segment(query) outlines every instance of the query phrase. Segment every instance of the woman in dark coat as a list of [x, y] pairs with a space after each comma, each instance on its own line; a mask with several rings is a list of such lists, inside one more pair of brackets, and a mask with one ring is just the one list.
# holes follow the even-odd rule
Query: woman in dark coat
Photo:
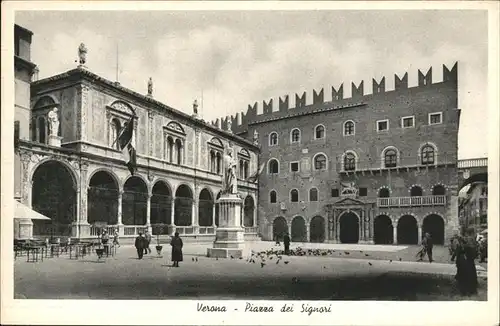
[[171, 255], [173, 263], [173, 267], [179, 267], [179, 262], [184, 260], [183, 259], [183, 255], [182, 250], [183, 244], [182, 240], [179, 236], [179, 232], [175, 232], [174, 236], [171, 241], [172, 251]]
[[467, 230], [465, 237], [459, 238], [457, 247], [456, 248], [456, 261], [457, 273], [455, 277], [458, 283], [458, 287], [462, 295], [472, 295], [477, 293], [477, 288], [478, 284], [477, 277], [477, 273], [475, 265], [475, 260], [477, 256], [477, 245], [475, 240], [471, 233], [474, 231]]

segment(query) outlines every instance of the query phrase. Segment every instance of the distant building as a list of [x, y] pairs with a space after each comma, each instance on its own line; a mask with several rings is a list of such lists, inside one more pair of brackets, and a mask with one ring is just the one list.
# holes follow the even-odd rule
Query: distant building
[[[51, 218], [51, 221], [34, 221], [32, 234], [36, 237], [53, 235], [83, 238], [95, 237], [103, 227], [111, 231], [118, 229], [122, 237], [133, 237], [148, 228], [155, 234], [170, 235], [177, 231], [187, 240], [213, 241], [218, 223], [218, 206], [216, 202], [222, 185], [223, 152], [231, 149], [240, 161], [238, 189], [244, 204], [242, 219], [246, 239], [257, 239], [257, 184], [246, 180], [258, 167], [258, 148], [251, 142], [230, 132], [216, 128], [197, 117], [197, 104], [193, 105], [194, 115], [185, 114], [154, 99], [152, 80], [144, 84], [148, 91], [146, 95], [137, 93], [93, 73], [86, 68], [85, 58], [80, 57], [80, 66], [69, 71], [34, 82], [31, 86], [31, 105], [26, 100], [22, 108], [31, 108], [31, 129], [24, 129], [19, 148], [22, 164], [20, 195], [24, 204]], [[125, 164], [124, 157], [115, 140], [129, 121], [134, 121], [134, 137], [132, 142], [137, 152], [137, 172], [132, 176]], [[50, 112], [57, 112], [59, 124], [51, 124], [48, 118]], [[58, 129], [49, 133], [49, 128]]]
[[466, 191], [464, 188], [464, 196], [460, 200], [460, 225], [466, 228], [473, 227], [477, 233], [487, 228], [488, 194], [488, 188], [487, 183], [481, 182], [475, 182], [470, 185]]
[[443, 82], [432, 81], [432, 68], [426, 73], [418, 72], [418, 87], [408, 87], [408, 72], [401, 78], [395, 75], [395, 90], [385, 90], [385, 77], [378, 81], [373, 80], [372, 94], [365, 94], [364, 84], [352, 85], [352, 98], [344, 98], [344, 84], [331, 89], [331, 100], [325, 100], [324, 88], [313, 92], [312, 103], [307, 104], [305, 91], [302, 95], [295, 94], [295, 106], [291, 108], [291, 100], [288, 96], [280, 97], [278, 106], [273, 106], [273, 99], [263, 102], [263, 114], [257, 114], [257, 103], [249, 106], [247, 113], [218, 120], [212, 123], [224, 129], [230, 120], [234, 133], [252, 139], [256, 130], [261, 149], [261, 162], [266, 162], [266, 169], [259, 179], [259, 230], [263, 238], [269, 240], [288, 231], [294, 241], [358, 243], [380, 243], [417, 244], [425, 232], [431, 233], [435, 243], [444, 243], [445, 239], [458, 230], [458, 193], [457, 150], [460, 112], [457, 105], [457, 63], [451, 70], [443, 65]]

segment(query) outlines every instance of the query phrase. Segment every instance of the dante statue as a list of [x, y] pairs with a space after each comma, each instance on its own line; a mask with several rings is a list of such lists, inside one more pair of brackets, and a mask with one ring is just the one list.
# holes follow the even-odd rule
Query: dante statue
[[86, 61], [87, 49], [84, 43], [81, 43], [78, 49], [78, 51], [79, 61], [80, 65], [85, 65]]
[[254, 130], [253, 139], [253, 143], [254, 145], [258, 145], [259, 143], [259, 134], [257, 130]]
[[49, 130], [49, 135], [53, 135], [58, 136], [59, 126], [58, 109], [56, 106], [55, 108], [48, 112]]
[[148, 95], [151, 96], [152, 96], [153, 92], [153, 82], [151, 76], [148, 81]]
[[237, 180], [236, 173], [237, 163], [233, 156], [233, 149], [228, 149], [224, 158], [224, 170], [222, 190], [222, 194], [237, 194]]

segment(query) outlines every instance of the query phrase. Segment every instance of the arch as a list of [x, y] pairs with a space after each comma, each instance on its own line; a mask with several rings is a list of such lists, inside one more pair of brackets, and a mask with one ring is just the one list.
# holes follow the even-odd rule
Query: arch
[[104, 170], [94, 171], [90, 179], [87, 196], [88, 196], [88, 203], [87, 201], [88, 209], [88, 223], [92, 224], [96, 222], [104, 222], [109, 225], [113, 225], [118, 223], [118, 206], [119, 186], [116, 177], [108, 171]]
[[398, 219], [397, 226], [397, 244], [418, 244], [418, 227], [416, 219], [411, 215], [403, 215]]
[[316, 126], [314, 130], [315, 130], [315, 139], [321, 139], [325, 138], [326, 134], [325, 130], [326, 130], [325, 126], [322, 124], [320, 124]]
[[321, 243], [325, 241], [325, 219], [321, 216], [316, 216], [311, 219], [310, 226], [310, 242]]
[[352, 120], [348, 120], [343, 123], [343, 135], [346, 136], [355, 135], [355, 122]]
[[309, 190], [309, 201], [311, 202], [315, 202], [319, 201], [319, 193], [317, 188], [314, 187]]
[[418, 153], [419, 160], [421, 165], [429, 165], [436, 164], [437, 162], [438, 150], [437, 145], [431, 142], [425, 142], [420, 145]]
[[185, 184], [181, 184], [177, 189], [175, 193], [175, 202], [174, 221], [175, 225], [180, 226], [190, 226], [192, 222], [193, 198], [193, 192], [189, 186]]
[[136, 115], [135, 111], [131, 105], [121, 100], [114, 100], [109, 106], [122, 112], [132, 116], [136, 116]]
[[279, 142], [278, 140], [278, 136], [277, 132], [271, 132], [269, 135], [269, 146], [277, 146]]
[[122, 206], [122, 223], [125, 225], [146, 225], [147, 207], [147, 201], [149, 194], [146, 181], [140, 177], [135, 175], [129, 177], [125, 182], [123, 187]]
[[35, 102], [35, 104], [33, 107], [34, 110], [36, 110], [40, 108], [48, 107], [57, 105], [58, 103], [56, 99], [56, 98], [49, 94], [43, 96]]
[[248, 150], [244, 148], [242, 148], [239, 153], [241, 155], [248, 157], [250, 157], [250, 154]]
[[38, 120], [38, 142], [46, 144], [46, 136], [47, 132], [46, 131], [46, 127], [45, 118], [43, 117], [39, 117]]
[[380, 198], [386, 198], [390, 197], [390, 189], [386, 187], [383, 187], [379, 189], [378, 196]]
[[212, 226], [213, 224], [214, 203], [214, 199], [212, 194], [210, 190], [206, 188], [204, 188], [199, 195], [198, 213], [199, 217], [199, 226]]
[[472, 174], [469, 178], [468, 178], [464, 180], [464, 181], [459, 188], [460, 190], [466, 186], [473, 183], [478, 182], [488, 183], [488, 173], [486, 172], [483, 173]]
[[385, 215], [378, 215], [374, 220], [374, 244], [393, 244], [394, 240], [393, 235], [393, 227], [392, 222], [389, 216]]
[[275, 190], [271, 190], [269, 194], [269, 199], [270, 203], [277, 203], [277, 192]]
[[290, 190], [290, 202], [299, 202], [299, 194], [298, 190], [294, 188]]
[[170, 121], [167, 125], [166, 127], [179, 133], [184, 134], [185, 134], [184, 128], [181, 125], [181, 124], [175, 121]]
[[76, 190], [78, 185], [75, 180], [74, 172], [65, 163], [56, 160], [48, 159], [38, 164], [33, 173], [32, 178], [32, 208], [36, 211], [52, 219], [50, 220], [33, 220], [33, 235], [50, 235], [71, 236], [72, 228], [71, 224], [77, 220], [76, 212], [77, 204], [77, 197]]
[[358, 158], [357, 153], [351, 150], [348, 150], [343, 153], [342, 158], [342, 167], [344, 171], [352, 171], [356, 170], [357, 166]]
[[275, 240], [279, 240], [283, 239], [283, 236], [289, 232], [288, 230], [288, 226], [287, 222], [285, 218], [281, 216], [277, 216], [273, 221], [273, 237]]
[[221, 196], [221, 191], [219, 191], [216, 197], [215, 208], [215, 212], [214, 225], [219, 226], [219, 205], [217, 201]]
[[418, 185], [412, 185], [412, 187], [410, 189], [410, 196], [413, 197], [418, 197], [423, 196], [423, 192], [422, 187], [421, 187]]
[[434, 185], [432, 189], [432, 194], [435, 196], [442, 196], [446, 195], [446, 190], [445, 186], [444, 186], [440, 184], [436, 184], [438, 185]]
[[218, 138], [217, 137], [213, 137], [210, 141], [210, 143], [219, 147], [224, 148], [222, 141]]
[[327, 170], [328, 168], [328, 159], [325, 153], [319, 152], [321, 153], [318, 153], [313, 156], [314, 170]]
[[172, 199], [172, 193], [171, 188], [167, 182], [163, 180], [157, 180], [153, 186], [152, 190], [152, 194], [150, 208], [150, 219], [152, 226], [152, 231], [154, 235], [161, 234], [168, 234], [168, 227], [171, 223]]
[[279, 174], [279, 162], [277, 159], [273, 158], [271, 158], [268, 162], [268, 174]]
[[300, 216], [297, 216], [292, 219], [291, 230], [291, 241], [294, 242], [307, 242], [307, 237], [306, 222], [304, 218]]
[[249, 195], [247, 195], [244, 201], [244, 226], [251, 227], [255, 226], [254, 225], [254, 215], [255, 205], [253, 197]]
[[445, 238], [444, 229], [444, 221], [442, 217], [436, 214], [430, 214], [424, 218], [422, 228], [422, 234], [429, 233], [431, 237], [433, 244], [438, 244], [443, 246]]
[[300, 143], [301, 141], [301, 132], [299, 128], [293, 128], [290, 133], [290, 143]]
[[400, 155], [399, 151], [396, 147], [392, 146], [387, 146], [382, 152], [381, 159], [383, 168], [390, 168], [395, 167], [399, 165]]
[[359, 219], [358, 215], [353, 212], [343, 212], [339, 219], [339, 227], [340, 233], [339, 235], [341, 243], [358, 243], [359, 239]]

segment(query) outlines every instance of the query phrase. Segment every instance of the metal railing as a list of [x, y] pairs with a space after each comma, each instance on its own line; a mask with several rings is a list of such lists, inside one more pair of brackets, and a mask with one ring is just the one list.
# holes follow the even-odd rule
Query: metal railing
[[426, 196], [404, 197], [397, 197], [377, 198], [377, 205], [380, 207], [398, 207], [421, 206], [442, 206], [446, 205], [446, 196], [442, 195], [437, 196]]
[[124, 236], [133, 236], [138, 235], [139, 232], [144, 233], [147, 229], [147, 227], [143, 225], [141, 226], [124, 226]]
[[215, 234], [216, 230], [216, 227], [210, 226], [211, 227], [200, 226], [199, 229], [198, 233], [202, 235], [204, 234], [211, 235]]
[[353, 166], [339, 158], [336, 163], [336, 170], [343, 173], [360, 171], [403, 168], [410, 167], [433, 167], [438, 165], [451, 164], [457, 164], [457, 154], [437, 154], [432, 158], [424, 159], [420, 156], [401, 156], [395, 161], [390, 162], [380, 158], [371, 160], [357, 160]]
[[91, 225], [90, 228], [90, 235], [93, 236], [97, 236], [101, 235], [103, 230], [105, 230], [109, 233], [107, 234], [113, 234], [116, 229], [117, 231], [118, 227], [117, 225], [109, 225], [102, 227]]
[[487, 167], [488, 158], [476, 158], [474, 159], [469, 159], [459, 160], [458, 163], [458, 168], [463, 168], [482, 167]]

